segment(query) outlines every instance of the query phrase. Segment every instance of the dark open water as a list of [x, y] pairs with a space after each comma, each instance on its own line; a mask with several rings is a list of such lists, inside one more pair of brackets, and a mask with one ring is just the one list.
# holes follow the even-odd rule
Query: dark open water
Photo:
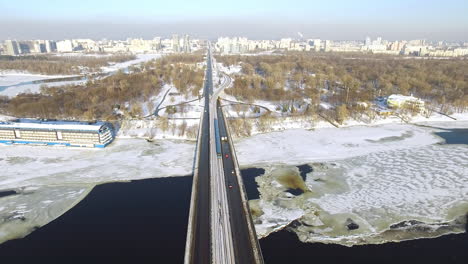
[[[111, 183], [98, 186], [80, 203], [62, 216], [45, 226], [37, 230], [25, 238], [6, 242], [0, 246], [0, 263], [158, 263], [183, 263], [192, 178], [188, 177], [166, 178], [142, 180], [125, 183]], [[350, 248], [338, 245], [310, 244], [301, 243], [293, 233], [284, 230], [273, 234], [260, 241], [264, 258], [266, 263], [421, 263], [468, 263], [468, 234], [450, 235], [434, 239], [426, 239], [380, 245], [357, 246]], [[243, 176], [249, 199], [258, 197], [254, 177], [265, 172], [260, 169], [243, 169]]]
[[112, 183], [100, 185], [94, 188], [90, 194], [77, 205], [62, 216], [24, 238], [6, 242], [0, 246], [0, 264], [13, 263], [30, 261], [35, 264], [55, 262], [70, 263], [182, 263], [185, 246], [185, 240], [189, 209], [192, 177], [175, 177], [156, 179], [142, 180], [125, 183]]

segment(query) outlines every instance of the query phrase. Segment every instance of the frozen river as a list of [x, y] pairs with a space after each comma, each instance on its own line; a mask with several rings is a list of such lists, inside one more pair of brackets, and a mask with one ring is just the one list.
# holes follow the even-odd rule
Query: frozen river
[[[351, 245], [395, 241], [462, 232], [465, 228], [461, 217], [467, 213], [468, 181], [468, 146], [465, 139], [468, 122], [432, 123], [421, 126], [394, 124], [371, 127], [329, 128], [312, 131], [296, 130], [270, 133], [239, 140], [235, 143], [241, 168], [255, 167], [264, 169], [264, 174], [255, 178], [259, 186], [257, 190], [252, 178], [246, 179], [248, 191], [257, 209], [255, 218], [257, 232], [260, 237], [284, 228], [296, 234], [301, 241], [310, 243], [317, 242]], [[140, 139], [118, 139], [105, 150], [61, 148], [34, 146], [0, 146], [0, 165], [3, 171], [0, 177], [0, 191], [15, 191], [19, 194], [0, 197], [0, 241], [23, 236], [61, 215], [83, 199], [99, 183], [188, 175], [192, 170], [195, 142], [162, 140], [150, 143]], [[312, 170], [304, 174], [303, 183], [287, 181], [291, 175], [301, 178], [298, 164], [309, 164]], [[347, 229], [345, 223], [349, 218], [360, 227], [353, 230]], [[397, 233], [396, 229], [410, 231]]]

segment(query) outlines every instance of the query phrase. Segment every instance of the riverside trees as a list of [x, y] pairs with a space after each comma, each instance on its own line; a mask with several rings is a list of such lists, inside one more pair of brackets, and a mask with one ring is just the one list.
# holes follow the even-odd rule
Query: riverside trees
[[120, 72], [102, 79], [90, 81], [83, 86], [73, 85], [58, 87], [42, 87], [40, 94], [23, 93], [11, 98], [0, 97], [0, 113], [21, 117], [55, 118], [68, 119], [83, 119], [87, 120], [98, 119], [112, 120], [118, 117], [112, 113], [114, 109], [127, 105], [131, 106], [127, 111], [130, 116], [137, 117], [142, 115], [142, 104], [146, 104], [151, 96], [158, 94], [164, 84], [174, 84], [183, 93], [189, 94], [199, 90], [203, 83], [204, 70], [194, 65], [191, 61], [203, 62], [202, 55], [179, 55], [175, 56], [167, 56], [161, 59], [143, 64], [143, 70], [137, 73], [127, 74]]
[[121, 55], [101, 56], [96, 57], [94, 56], [64, 56], [42, 55], [18, 56], [0, 56], [0, 70], [9, 70], [26, 71], [32, 73], [36, 73], [48, 75], [59, 75], [80, 74], [83, 67], [88, 69], [89, 72], [96, 72], [100, 70], [100, 67], [107, 66], [110, 61], [116, 63], [131, 60], [137, 58], [133, 55], [129, 54], [119, 54]]
[[378, 96], [386, 96], [396, 93], [407, 95], [413, 94], [431, 104], [456, 111], [465, 111], [468, 107], [468, 59], [449, 59], [445, 60], [431, 59], [406, 59], [401, 57], [381, 55], [344, 54], [328, 53], [292, 52], [279, 55], [249, 56], [218, 56], [217, 60], [228, 66], [239, 63], [242, 67], [241, 75], [236, 77], [232, 88], [224, 90], [225, 92], [247, 101], [259, 100], [276, 101], [294, 101], [300, 98], [309, 98], [312, 106], [319, 104], [322, 97], [336, 107], [343, 105], [350, 111], [354, 111], [352, 106], [358, 103], [372, 101]]

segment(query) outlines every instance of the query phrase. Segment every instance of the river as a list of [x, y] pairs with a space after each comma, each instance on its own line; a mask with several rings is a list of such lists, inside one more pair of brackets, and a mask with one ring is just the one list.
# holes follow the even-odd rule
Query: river
[[[51, 261], [64, 260], [68, 263], [73, 261], [75, 256], [80, 256], [79, 260], [88, 263], [106, 263], [116, 261], [120, 263], [183, 263], [187, 223], [189, 211], [191, 186], [191, 177], [173, 177], [104, 184], [99, 185], [93, 189], [87, 197], [62, 216], [24, 238], [10, 241], [0, 245], [0, 255], [4, 258], [11, 257], [16, 261], [36, 259]], [[353, 263], [372, 260], [381, 263], [416, 263], [466, 263], [468, 234], [449, 235], [434, 239], [424, 239], [395, 243], [347, 247], [336, 245], [300, 242], [294, 233], [282, 230], [260, 240], [263, 255], [266, 263], [305, 263], [317, 261], [331, 263], [342, 260]], [[249, 199], [259, 198], [254, 178], [265, 172], [261, 169], [251, 168], [242, 171]]]
[[[182, 263], [184, 255], [186, 232], [192, 184], [191, 176], [159, 178], [102, 184], [97, 186], [82, 200], [78, 204], [58, 218], [46, 225], [37, 229], [24, 238], [8, 241], [0, 245], [0, 255], [3, 260], [12, 259], [8, 263], [16, 263], [24, 261], [60, 261], [65, 264], [76, 260], [82, 263], [105, 263], [109, 262], [142, 263]], [[334, 263], [339, 261], [355, 263], [361, 262], [398, 263], [466, 263], [468, 255], [468, 233], [446, 235], [430, 239], [419, 239], [400, 242], [371, 245], [356, 245], [349, 247], [334, 244], [304, 243], [299, 240], [296, 233], [290, 231], [299, 223], [293, 222], [290, 227], [273, 233], [259, 241], [266, 263], [312, 263], [317, 262]], [[259, 168], [242, 169], [243, 179], [249, 200], [259, 199], [261, 193], [255, 179], [265, 174], [265, 169]], [[468, 144], [467, 129], [445, 129], [436, 133], [445, 140], [445, 147], [452, 145], [462, 150], [461, 146]], [[296, 167], [304, 181], [313, 168], [305, 164]], [[31, 195], [4, 190], [0, 195], [3, 199], [14, 196]], [[303, 194], [294, 190], [286, 190], [298, 197]]]

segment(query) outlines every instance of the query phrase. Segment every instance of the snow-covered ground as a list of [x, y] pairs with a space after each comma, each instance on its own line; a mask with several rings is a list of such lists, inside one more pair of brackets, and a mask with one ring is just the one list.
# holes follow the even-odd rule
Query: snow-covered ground
[[1, 189], [15, 188], [27, 186], [69, 184], [80, 184], [89, 183], [94, 184], [106, 182], [173, 176], [181, 176], [191, 174], [195, 143], [189, 142], [163, 140], [151, 143], [141, 139], [118, 139], [104, 150], [58, 147], [26, 146], [21, 145], [9, 146], [0, 145], [0, 166], [2, 170], [0, 177], [0, 183]]
[[26, 72], [14, 71], [1, 71], [0, 69], [0, 86], [5, 86], [16, 85], [25, 82], [29, 82], [37, 80], [53, 79], [58, 78], [70, 77], [77, 76], [75, 75], [49, 75], [31, 74]]
[[[167, 119], [167, 126], [165, 131], [162, 127], [161, 119], [135, 120], [124, 120], [121, 125], [121, 128], [117, 135], [120, 138], [139, 138], [164, 139], [187, 140], [196, 140], [198, 131], [199, 119]], [[185, 132], [182, 131], [182, 127], [185, 127]]]
[[[423, 124], [430, 127], [390, 124], [372, 127], [326, 128], [313, 131], [293, 130], [264, 134], [240, 140], [235, 144], [240, 166], [249, 167], [253, 166], [266, 168], [266, 174], [256, 179], [260, 186], [261, 200], [254, 203], [263, 214], [255, 219], [258, 233], [263, 236], [282, 228], [297, 218], [301, 224], [287, 228], [296, 233], [301, 241], [308, 242], [338, 243], [345, 245], [380, 243], [425, 237], [434, 237], [449, 233], [464, 232], [465, 215], [468, 211], [468, 145], [438, 144], [445, 141], [432, 133], [441, 131], [448, 132], [439, 128], [457, 128], [468, 129], [468, 121], [456, 122], [431, 122]], [[307, 175], [305, 183], [308, 189], [303, 195], [295, 196], [285, 192], [288, 188], [280, 184], [273, 175], [286, 167], [293, 171], [299, 164], [310, 164], [314, 170]], [[348, 218], [360, 225], [358, 229], [352, 231], [347, 229], [345, 224]]]
[[224, 72], [227, 74], [231, 75], [232, 74], [236, 74], [240, 73], [242, 69], [241, 65], [231, 65], [226, 67], [221, 63], [216, 63], [216, 66], [219, 71]]
[[[161, 102], [160, 107], [159, 116], [165, 116], [171, 118], [192, 118], [199, 119], [203, 108], [203, 100], [197, 96], [191, 96], [191, 95], [187, 97], [183, 95], [172, 85], [165, 85], [165, 87], [169, 86], [170, 88], [169, 92], [162, 103]], [[167, 114], [167, 106], [176, 106], [176, 112], [173, 114]], [[159, 104], [160, 100], [156, 99], [154, 102], [155, 107]], [[163, 92], [159, 97], [163, 96]]]
[[20, 93], [28, 91], [35, 93], [39, 92], [42, 85], [53, 86], [72, 85], [70, 84], [77, 85], [87, 82], [83, 80], [79, 81], [66, 81], [58, 82], [42, 83], [38, 83], [34, 84], [33, 81], [37, 81], [51, 79], [61, 78], [74, 77], [73, 75], [43, 75], [33, 74], [11, 71], [7, 71], [5, 72], [0, 72], [0, 95], [12, 97]]
[[69, 52], [67, 53], [58, 53], [54, 54], [54, 56], [61, 57], [97, 57], [95, 58], [104, 57], [109, 57], [115, 55], [111, 53], [91, 53], [73, 52]]
[[137, 54], [136, 56], [137, 58], [133, 60], [128, 61], [114, 64], [109, 66], [101, 67], [101, 71], [105, 73], [109, 73], [118, 71], [119, 70], [123, 70], [129, 67], [129, 66], [136, 65], [142, 63], [144, 63], [151, 60], [159, 58], [163, 55], [161, 54]]

